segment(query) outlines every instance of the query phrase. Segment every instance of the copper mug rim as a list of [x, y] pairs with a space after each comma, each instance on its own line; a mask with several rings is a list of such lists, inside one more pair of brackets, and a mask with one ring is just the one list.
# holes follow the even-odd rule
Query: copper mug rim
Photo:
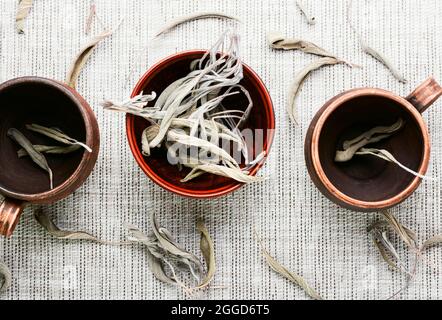
[[[373, 211], [385, 209], [392, 207], [400, 203], [410, 196], [419, 186], [422, 179], [416, 176], [404, 190], [389, 198], [378, 201], [367, 201], [356, 199], [344, 193], [337, 188], [327, 176], [322, 166], [319, 155], [319, 138], [325, 123], [332, 113], [346, 102], [358, 97], [369, 96], [378, 96], [393, 100], [411, 115], [416, 122], [420, 130], [424, 145], [422, 159], [421, 163], [417, 172], [423, 176], [428, 169], [430, 157], [430, 139], [427, 127], [422, 117], [422, 112], [438, 98], [442, 93], [442, 88], [437, 84], [433, 78], [430, 78], [422, 84], [411, 94], [406, 98], [401, 97], [393, 93], [383, 89], [373, 88], [357, 88], [346, 91], [334, 97], [325, 104], [312, 122], [313, 130], [309, 129], [309, 133], [306, 138], [305, 154], [307, 162], [311, 161], [314, 172], [308, 171], [316, 184], [314, 173], [321, 183], [327, 190], [329, 198], [332, 197], [332, 201], [336, 200], [345, 207], [362, 211]], [[413, 101], [413, 99], [421, 91], [417, 91], [432, 85], [435, 87], [431, 101], [429, 100], [424, 101], [422, 96], [418, 95], [419, 101]], [[419, 105], [422, 100], [423, 104]]]
[[[90, 174], [95, 164], [98, 157], [100, 141], [98, 124], [95, 116], [90, 106], [84, 98], [74, 89], [59, 81], [47, 78], [34, 76], [25, 76], [11, 79], [0, 84], [0, 92], [8, 89], [12, 87], [26, 83], [37, 83], [54, 88], [61, 92], [71, 100], [75, 105], [80, 113], [86, 129], [86, 144], [92, 148], [93, 152], [84, 152], [79, 164], [73, 173], [64, 181], [53, 189], [39, 193], [22, 193], [11, 191], [0, 185], [0, 192], [10, 204], [10, 210], [17, 209], [17, 213], [18, 217], [27, 203], [40, 204], [46, 204], [55, 202], [64, 198], [74, 192], [86, 179]], [[1, 224], [0, 233], [7, 236], [11, 235], [19, 219], [12, 214], [5, 213], [3, 218], [0, 211], [0, 226]], [[3, 212], [5, 201], [1, 206]], [[6, 215], [10, 215], [9, 219]]]

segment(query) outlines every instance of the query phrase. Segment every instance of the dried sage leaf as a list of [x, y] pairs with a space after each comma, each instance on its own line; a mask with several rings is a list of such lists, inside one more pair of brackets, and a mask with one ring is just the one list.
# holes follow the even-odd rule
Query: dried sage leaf
[[381, 213], [383, 217], [389, 225], [408, 247], [412, 249], [416, 249], [416, 247], [417, 237], [415, 233], [408, 228], [402, 225], [396, 217], [391, 211], [387, 210], [382, 210]]
[[48, 128], [40, 125], [34, 124], [30, 124], [32, 125], [26, 125], [26, 128], [31, 131], [36, 132], [51, 138], [57, 141], [67, 145], [77, 145], [82, 147], [88, 151], [88, 152], [92, 152], [92, 149], [84, 143], [78, 141], [70, 137], [64, 133], [60, 130], [55, 128]]
[[158, 31], [155, 36], [156, 37], [168, 32], [172, 29], [184, 23], [195, 20], [210, 18], [216, 18], [227, 19], [231, 20], [240, 21], [239, 19], [233, 16], [217, 12], [200, 12], [179, 17], [173, 20]]
[[31, 9], [33, 4], [33, 0], [19, 0], [18, 7], [16, 15], [16, 29], [19, 34], [24, 34], [24, 24], [27, 17]]
[[407, 80], [405, 78], [387, 58], [382, 54], [373, 48], [369, 47], [355, 27], [353, 25], [351, 18], [351, 14], [352, 0], [349, 0], [347, 8], [347, 20], [349, 24], [351, 29], [356, 35], [363, 51], [365, 53], [371, 56], [375, 59], [383, 64], [399, 82], [403, 83], [407, 83]]
[[311, 42], [305, 40], [299, 39], [294, 39], [288, 38], [278, 32], [270, 32], [267, 36], [268, 43], [273, 49], [286, 50], [299, 50], [303, 52], [323, 57], [327, 57], [334, 58], [352, 67], [358, 67], [360, 66], [351, 63], [339, 58], [335, 55], [315, 44]]
[[422, 179], [432, 180], [436, 180], [435, 178], [429, 177], [421, 174], [412, 170], [404, 165], [400, 162], [388, 151], [383, 149], [367, 148], [362, 148], [354, 154], [359, 155], [371, 155], [377, 157], [386, 161], [394, 163], [402, 169], [413, 175]]
[[9, 269], [4, 263], [0, 261], [0, 277], [4, 278], [3, 279], [3, 282], [0, 282], [1, 283], [0, 288], [0, 293], [7, 291], [11, 285], [12, 281], [12, 275]]
[[399, 118], [395, 123], [390, 126], [381, 126], [375, 127], [365, 132], [357, 137], [353, 139], [344, 141], [343, 144], [343, 149], [346, 150], [352, 146], [362, 140], [367, 139], [367, 140], [378, 134], [390, 134], [395, 133], [401, 129], [405, 124], [405, 121], [401, 118]]
[[[152, 231], [162, 248], [171, 254], [175, 256], [180, 258], [183, 262], [191, 267], [192, 262], [194, 264], [198, 273], [201, 274], [203, 269], [202, 265], [199, 259], [193, 254], [189, 252], [180, 246], [174, 239], [170, 237], [170, 233], [162, 231], [159, 226], [158, 222], [154, 213], [151, 213], [151, 225]], [[189, 261], [190, 263], [186, 262]]]
[[436, 235], [438, 236], [434, 236], [426, 240], [423, 244], [421, 248], [421, 252], [425, 251], [429, 247], [437, 245], [442, 244], [442, 235]]
[[[248, 172], [237, 168], [231, 168], [219, 165], [213, 164], [207, 163], [209, 164], [204, 164], [190, 165], [183, 163], [186, 166], [190, 166], [194, 168], [192, 169], [198, 170], [209, 173], [222, 176], [227, 177], [242, 183], [250, 183], [262, 181], [265, 179], [261, 177], [253, 176], [249, 175]], [[186, 182], [196, 177], [193, 174], [188, 176], [181, 180], [182, 182]]]
[[87, 42], [81, 49], [74, 59], [72, 64], [68, 72], [66, 82], [69, 86], [75, 89], [76, 87], [77, 80], [84, 66], [93, 52], [98, 43], [110, 36], [114, 32], [110, 31], [104, 31], [104, 32], [94, 37]]
[[49, 217], [43, 210], [37, 209], [34, 213], [34, 217], [37, 222], [51, 235], [56, 238], [62, 240], [85, 240], [108, 245], [122, 245], [131, 244], [131, 242], [115, 242], [102, 240], [86, 232], [82, 231], [69, 231], [60, 229]]
[[208, 286], [212, 280], [214, 276], [216, 269], [215, 256], [214, 245], [209, 233], [206, 227], [200, 219], [197, 223], [197, 228], [201, 235], [200, 245], [200, 249], [204, 258], [207, 268], [207, 273], [203, 281], [194, 289], [202, 289]]
[[49, 176], [50, 184], [50, 189], [53, 189], [53, 174], [51, 168], [50, 168], [46, 159], [43, 154], [42, 154], [34, 148], [32, 144], [21, 132], [14, 128], [10, 128], [7, 133], [9, 137], [10, 137], [26, 151], [29, 155], [32, 160], [40, 167], [44, 170], [48, 172]]
[[400, 130], [404, 125], [405, 123], [400, 117], [395, 123], [390, 126], [381, 126], [375, 127], [363, 133], [354, 139], [343, 141], [343, 150], [336, 151], [335, 160], [337, 162], [345, 162], [351, 160], [356, 153], [363, 147], [370, 144], [376, 143], [391, 136], [393, 134]]
[[310, 73], [325, 66], [329, 65], [333, 65], [338, 64], [343, 62], [335, 58], [327, 57], [323, 57], [315, 61], [308, 65], [297, 74], [290, 88], [288, 96], [287, 111], [291, 120], [297, 125], [298, 123], [297, 109], [295, 103], [297, 97], [304, 82]]
[[298, 275], [290, 271], [285, 267], [278, 262], [275, 258], [273, 258], [265, 248], [260, 237], [258, 235], [256, 231], [254, 231], [256, 237], [258, 241], [263, 255], [267, 263], [270, 267], [274, 271], [285, 278], [294, 283], [303, 289], [307, 295], [316, 300], [323, 300], [323, 298], [309, 285], [305, 279]]
[[315, 16], [311, 15], [308, 10], [307, 10], [302, 2], [303, 1], [296, 0], [298, 1], [295, 1], [297, 6], [300, 10], [309, 25], [314, 25], [316, 24], [316, 20]]
[[[80, 149], [82, 147], [78, 145], [72, 145], [67, 147], [55, 146], [35, 145], [33, 145], [34, 149], [41, 153], [52, 154], [68, 154], [76, 151]], [[25, 149], [21, 149], [17, 151], [17, 154], [20, 159], [21, 158], [27, 156], [28, 156], [28, 154]]]

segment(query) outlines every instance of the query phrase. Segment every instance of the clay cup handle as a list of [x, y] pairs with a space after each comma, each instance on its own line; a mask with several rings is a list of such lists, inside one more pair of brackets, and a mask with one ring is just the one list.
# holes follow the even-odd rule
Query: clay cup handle
[[424, 82], [420, 85], [409, 95], [406, 98], [409, 102], [413, 104], [420, 113], [422, 113], [436, 101], [442, 94], [442, 87], [437, 83], [433, 77], [430, 77]]
[[11, 236], [19, 220], [20, 216], [23, 211], [25, 205], [23, 201], [6, 198], [0, 205], [0, 235], [8, 237]]

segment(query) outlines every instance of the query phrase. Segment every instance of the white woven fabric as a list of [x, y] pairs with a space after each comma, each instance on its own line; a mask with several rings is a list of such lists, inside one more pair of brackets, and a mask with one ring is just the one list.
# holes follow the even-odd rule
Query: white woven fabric
[[[292, 0], [225, 0], [221, 1], [179, 0], [134, 1], [96, 0], [98, 13], [107, 26], [116, 26], [121, 18], [126, 18], [117, 33], [99, 45], [80, 77], [78, 91], [91, 103], [100, 124], [102, 147], [95, 170], [85, 184], [74, 195], [46, 208], [63, 228], [87, 230], [102, 238], [118, 240], [125, 237], [124, 223], [129, 222], [147, 231], [149, 213], [154, 210], [162, 224], [168, 227], [189, 250], [198, 252], [199, 238], [195, 228], [196, 217], [203, 217], [215, 241], [218, 270], [213, 284], [227, 287], [205, 291], [202, 298], [237, 299], [306, 299], [304, 292], [272, 272], [264, 262], [252, 233], [252, 225], [256, 226], [270, 252], [289, 268], [303, 275], [326, 299], [380, 299], [389, 297], [405, 283], [404, 276], [389, 270], [375, 249], [366, 231], [367, 226], [376, 219], [375, 215], [354, 213], [340, 208], [325, 199], [313, 185], [307, 173], [303, 156], [303, 142], [308, 125], [316, 111], [331, 97], [346, 89], [366, 86], [379, 87], [404, 95], [431, 74], [442, 82], [442, 19], [442, 1], [435, 0], [354, 1], [353, 19], [367, 42], [391, 58], [409, 81], [405, 86], [395, 80], [385, 68], [361, 51], [345, 19], [346, 1], [312, 0], [304, 2], [317, 18], [316, 26], [308, 26]], [[168, 193], [149, 180], [138, 167], [126, 143], [124, 115], [102, 111], [99, 103], [105, 98], [119, 100], [127, 97], [139, 77], [160, 58], [185, 49], [209, 48], [230, 23], [219, 20], [206, 20], [186, 24], [165, 35], [160, 43], [149, 42], [155, 32], [173, 17], [200, 11], [215, 11], [236, 15], [242, 20], [242, 54], [244, 61], [256, 70], [268, 87], [275, 105], [277, 132], [271, 154], [261, 174], [270, 177], [265, 182], [246, 186], [228, 196], [211, 200], [192, 200]], [[56, 240], [43, 231], [32, 218], [32, 208], [27, 208], [12, 238], [8, 240], [0, 239], [0, 258], [12, 269], [13, 287], [0, 298], [5, 299], [161, 299], [187, 298], [181, 290], [158, 282], [148, 269], [143, 248], [119, 247]], [[26, 75], [36, 75], [63, 80], [72, 58], [87, 39], [83, 30], [90, 3], [80, 0], [36, 0], [25, 25], [25, 35], [18, 35], [13, 27], [17, 0], [2, 0], [0, 4], [0, 81]], [[363, 70], [352, 70], [344, 66], [327, 67], [311, 75], [299, 96], [301, 126], [295, 127], [289, 122], [285, 107], [288, 87], [296, 72], [315, 58], [304, 53], [275, 51], [266, 45], [266, 33], [272, 30], [280, 31], [290, 36], [308, 39], [353, 62], [364, 65]], [[400, 219], [418, 233], [422, 239], [442, 232], [441, 198], [438, 183], [425, 182], [412, 197], [394, 210]], [[442, 293], [442, 250], [437, 248], [429, 250], [427, 266], [419, 269], [417, 278], [401, 298], [442, 299]], [[430, 175], [441, 177], [442, 169], [441, 100], [424, 114], [433, 141]], [[101, 31], [96, 21], [91, 33]], [[132, 65], [136, 69], [126, 83]]]

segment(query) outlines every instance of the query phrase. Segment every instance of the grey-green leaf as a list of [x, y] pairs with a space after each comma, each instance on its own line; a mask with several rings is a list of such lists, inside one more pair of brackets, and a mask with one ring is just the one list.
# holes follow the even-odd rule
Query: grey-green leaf
[[255, 234], [259, 243], [262, 253], [266, 261], [270, 268], [280, 275], [299, 286], [305, 291], [307, 295], [316, 300], [320, 300], [324, 299], [316, 292], [316, 290], [311, 287], [303, 277], [290, 271], [269, 254], [269, 253], [265, 248], [261, 240], [255, 230]]
[[31, 131], [39, 133], [55, 140], [64, 144], [69, 145], [77, 145], [82, 147], [88, 151], [88, 152], [92, 152], [92, 149], [84, 143], [77, 141], [77, 140], [70, 137], [61, 131], [61, 130], [53, 128], [49, 128], [36, 124], [29, 124], [31, 125], [26, 125], [26, 128]]
[[200, 283], [196, 289], [202, 289], [208, 286], [212, 280], [215, 274], [216, 270], [215, 253], [214, 246], [213, 242], [207, 229], [203, 222], [200, 219], [197, 223], [197, 229], [201, 234], [200, 245], [200, 249], [204, 258], [207, 268], [207, 272], [205, 277], [201, 283]]
[[62, 240], [85, 240], [94, 242], [102, 244], [115, 245], [121, 245], [130, 244], [130, 242], [115, 242], [102, 240], [94, 236], [89, 233], [82, 231], [69, 231], [60, 229], [49, 217], [43, 210], [37, 209], [34, 213], [34, 217], [39, 224], [51, 235], [56, 238]]
[[50, 168], [46, 159], [43, 154], [42, 154], [34, 148], [32, 144], [21, 132], [14, 128], [10, 128], [7, 133], [10, 138], [11, 138], [25, 150], [36, 164], [44, 170], [48, 172], [49, 176], [50, 184], [50, 189], [53, 189], [53, 174], [51, 168]]

